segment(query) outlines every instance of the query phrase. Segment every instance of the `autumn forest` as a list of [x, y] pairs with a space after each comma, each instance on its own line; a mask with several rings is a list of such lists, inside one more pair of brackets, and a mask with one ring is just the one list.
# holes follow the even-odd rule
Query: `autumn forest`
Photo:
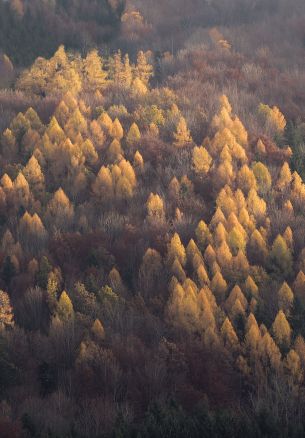
[[305, 8], [303, 0], [190, 0], [154, 0], [0, 0], [0, 438], [301, 438], [305, 436]]

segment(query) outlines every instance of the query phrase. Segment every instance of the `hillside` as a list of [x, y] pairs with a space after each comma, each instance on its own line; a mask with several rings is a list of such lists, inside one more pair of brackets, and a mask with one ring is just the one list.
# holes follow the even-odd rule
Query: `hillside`
[[[167, 2], [92, 2], [92, 10], [75, 1], [62, 1], [42, 3], [20, 1], [0, 4], [5, 14], [14, 14], [13, 32], [7, 31], [0, 63], [0, 166], [0, 436], [4, 438], [140, 438], [304, 437], [305, 334], [305, 115], [304, 74], [305, 35], [303, 31], [305, 8], [302, 1], [289, 8], [288, 2], [234, 1], [193, 2], [187, 12], [179, 0]], [[38, 10], [51, 26], [50, 16], [64, 27], [46, 43], [45, 34], [38, 31], [37, 48], [26, 38], [23, 42], [31, 52], [13, 48]], [[70, 24], [79, 35], [91, 34], [90, 44], [69, 43]], [[50, 29], [37, 18], [45, 33]]]

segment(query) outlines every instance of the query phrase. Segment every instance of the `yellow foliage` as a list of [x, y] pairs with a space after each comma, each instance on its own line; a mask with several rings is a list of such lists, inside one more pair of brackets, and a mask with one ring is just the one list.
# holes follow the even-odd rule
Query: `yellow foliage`
[[168, 245], [168, 250], [167, 257], [168, 263], [172, 265], [176, 258], [180, 262], [182, 266], [185, 266], [186, 260], [186, 252], [184, 247], [181, 241], [179, 236], [176, 232]]
[[198, 225], [195, 231], [197, 242], [202, 251], [203, 250], [211, 240], [211, 234], [206, 224], [202, 219], [198, 224]]
[[61, 321], [66, 322], [72, 320], [74, 317], [74, 312], [72, 303], [66, 291], [63, 291], [59, 299], [57, 309], [57, 314]]
[[212, 158], [204, 147], [199, 147], [195, 146], [192, 153], [193, 157], [193, 165], [196, 173], [197, 173], [204, 176], [208, 173], [212, 162]]
[[213, 292], [218, 302], [222, 302], [225, 298], [225, 296], [227, 289], [227, 283], [220, 272], [216, 272], [216, 273], [213, 278], [210, 285]]
[[273, 333], [276, 341], [279, 346], [289, 346], [291, 338], [291, 329], [289, 324], [283, 311], [281, 309], [278, 313], [272, 326]]
[[155, 194], [151, 193], [149, 197], [146, 205], [149, 219], [152, 220], [163, 221], [165, 217], [164, 207], [164, 203], [161, 197], [157, 194]]
[[126, 141], [129, 146], [133, 146], [138, 144], [141, 138], [141, 134], [139, 129], [136, 123], [133, 123], [130, 128], [128, 132], [126, 137]]
[[286, 282], [284, 282], [278, 292], [278, 298], [279, 308], [287, 315], [289, 315], [291, 309], [293, 304], [294, 297], [293, 293], [291, 289]]
[[278, 107], [274, 106], [272, 108], [267, 105], [261, 104], [260, 103], [259, 109], [259, 113], [262, 114], [265, 118], [266, 122], [275, 128], [278, 132], [282, 133], [284, 130], [286, 126], [286, 121], [284, 116], [280, 111]]
[[229, 319], [227, 317], [221, 327], [221, 335], [225, 346], [229, 349], [235, 349], [238, 344], [238, 339], [234, 329]]
[[177, 148], [181, 148], [186, 146], [192, 143], [192, 138], [191, 136], [185, 120], [183, 117], [180, 117], [176, 130], [174, 134], [174, 144]]

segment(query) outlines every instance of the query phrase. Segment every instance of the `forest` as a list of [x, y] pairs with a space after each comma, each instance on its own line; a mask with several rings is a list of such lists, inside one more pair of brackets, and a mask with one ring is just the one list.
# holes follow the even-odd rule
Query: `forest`
[[301, 438], [305, 436], [305, 3], [301, 0], [190, 0], [126, 0], [0, 0], [0, 438], [245, 438]]

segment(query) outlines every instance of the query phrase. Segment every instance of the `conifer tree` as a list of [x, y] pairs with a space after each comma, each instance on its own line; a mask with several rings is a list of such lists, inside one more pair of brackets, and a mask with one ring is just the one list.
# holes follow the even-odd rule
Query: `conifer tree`
[[22, 172], [19, 172], [13, 184], [14, 196], [15, 202], [15, 206], [18, 207], [23, 206], [21, 207], [27, 208], [29, 204], [30, 196], [30, 190], [28, 182], [24, 176]]
[[98, 118], [97, 121], [101, 127], [106, 133], [111, 134], [112, 129], [113, 125], [113, 122], [108, 113], [104, 111]]
[[301, 304], [305, 307], [305, 276], [303, 272], [304, 271], [299, 271], [299, 272], [295, 280], [293, 285], [293, 289], [295, 292], [296, 297], [297, 297]]
[[12, 327], [14, 324], [13, 317], [14, 319], [13, 309], [11, 305], [9, 296], [6, 291], [0, 290], [0, 327], [3, 328]]
[[229, 319], [227, 317], [221, 327], [221, 334], [224, 344], [229, 350], [234, 349], [237, 347], [238, 343], [238, 339], [235, 331]]
[[155, 194], [151, 193], [149, 197], [146, 205], [147, 207], [148, 219], [151, 221], [163, 221], [165, 217], [164, 207], [164, 203], [161, 197], [157, 194]]
[[278, 235], [274, 241], [270, 253], [270, 262], [272, 267], [281, 275], [285, 277], [290, 276], [292, 269], [292, 256], [286, 242], [282, 236]]
[[201, 264], [197, 269], [197, 275], [199, 282], [200, 286], [202, 287], [210, 284], [210, 281], [206, 270], [203, 264]]
[[232, 254], [229, 247], [225, 241], [223, 241], [216, 251], [217, 256], [217, 260], [221, 267], [224, 268], [228, 268], [230, 265], [232, 258]]
[[211, 240], [211, 234], [206, 224], [202, 219], [198, 224], [198, 225], [195, 231], [197, 242], [202, 251]]
[[228, 243], [233, 254], [235, 256], [238, 252], [240, 250], [244, 252], [246, 244], [246, 242], [243, 234], [237, 226], [234, 226], [228, 235]]
[[218, 302], [222, 302], [225, 298], [226, 290], [227, 292], [227, 283], [220, 272], [216, 272], [212, 280], [210, 285], [213, 292]]
[[254, 172], [245, 164], [239, 171], [237, 175], [237, 183], [238, 185], [243, 191], [246, 195], [251, 189], [257, 189], [257, 183]]
[[286, 346], [286, 347], [290, 345], [291, 335], [291, 329], [289, 324], [283, 311], [281, 310], [280, 310], [277, 315], [272, 326], [273, 333], [276, 341], [279, 346]]
[[107, 74], [103, 69], [103, 60], [99, 55], [97, 50], [93, 50], [89, 52], [83, 62], [83, 84], [84, 88], [88, 91], [94, 92], [97, 90], [101, 90], [105, 87]]
[[263, 193], [264, 192], [270, 190], [272, 182], [272, 179], [270, 173], [268, 169], [263, 163], [259, 162], [258, 162], [253, 165], [253, 172], [257, 182], [259, 191]]
[[70, 226], [74, 218], [74, 207], [65, 193], [61, 187], [54, 193], [53, 197], [48, 204], [47, 209], [47, 218], [49, 223], [51, 227], [55, 227], [61, 229], [65, 229]]
[[303, 381], [304, 375], [302, 368], [301, 361], [299, 356], [297, 352], [293, 349], [291, 349], [287, 355], [284, 361], [284, 366], [288, 373], [293, 383], [298, 384], [299, 384]]
[[133, 163], [135, 168], [143, 170], [144, 166], [144, 160], [140, 152], [137, 150], [134, 155], [134, 161]]
[[91, 328], [91, 331], [95, 339], [99, 341], [103, 341], [105, 338], [105, 331], [103, 326], [99, 319], [96, 319], [93, 324]]
[[294, 296], [293, 293], [291, 289], [286, 282], [284, 282], [278, 292], [278, 299], [279, 307], [288, 317], [291, 309], [293, 305]]
[[57, 310], [57, 314], [61, 321], [66, 322], [70, 321], [74, 319], [74, 311], [72, 303], [66, 291], [63, 291], [60, 296], [58, 303]]
[[191, 135], [186, 123], [185, 119], [182, 117], [180, 117], [176, 130], [176, 131], [173, 136], [174, 138], [174, 144], [177, 148], [181, 148], [187, 146], [192, 143], [192, 140]]
[[92, 189], [94, 193], [100, 200], [105, 199], [107, 199], [113, 195], [114, 188], [111, 173], [108, 167], [102, 166], [99, 171], [94, 182], [93, 181]]
[[117, 117], [112, 124], [111, 130], [110, 132], [111, 136], [115, 139], [120, 140], [123, 138], [124, 134], [124, 132], [121, 124]]
[[274, 370], [278, 370], [281, 364], [281, 355], [279, 349], [270, 335], [266, 328], [265, 333], [261, 333], [261, 340], [260, 338], [258, 349], [264, 365], [267, 367], [271, 365]]
[[259, 293], [259, 291], [258, 287], [255, 282], [251, 276], [248, 276], [245, 281], [243, 288], [243, 289], [249, 297], [258, 297]]
[[31, 190], [34, 195], [40, 199], [42, 196], [45, 190], [45, 180], [44, 175], [38, 162], [34, 155], [32, 155], [32, 156], [25, 167], [22, 173], [23, 173], [30, 186]]
[[137, 57], [137, 62], [135, 70], [135, 74], [136, 78], [140, 79], [143, 84], [147, 86], [151, 77], [153, 76], [153, 67], [148, 63], [147, 58], [144, 52], [143, 51], [139, 51]]
[[289, 165], [287, 162], [285, 162], [282, 167], [278, 178], [277, 183], [276, 185], [278, 189], [283, 190], [287, 189], [292, 181], [292, 177]]
[[141, 134], [139, 129], [136, 123], [133, 123], [130, 128], [127, 134], [126, 139], [127, 145], [131, 147], [133, 146], [137, 146], [138, 145], [141, 138]]
[[258, 264], [263, 265], [267, 259], [268, 255], [268, 248], [266, 242], [260, 232], [256, 229], [255, 229], [250, 237], [249, 241], [247, 245], [247, 251], [248, 255], [253, 262]]
[[167, 256], [168, 263], [172, 265], [176, 258], [180, 262], [182, 266], [185, 266], [186, 260], [186, 252], [178, 234], [176, 232], [168, 245], [168, 249]]
[[209, 154], [208, 152], [203, 146], [199, 147], [195, 146], [192, 153], [193, 157], [193, 165], [196, 173], [200, 175], [205, 176], [209, 171], [212, 162], [212, 158]]

